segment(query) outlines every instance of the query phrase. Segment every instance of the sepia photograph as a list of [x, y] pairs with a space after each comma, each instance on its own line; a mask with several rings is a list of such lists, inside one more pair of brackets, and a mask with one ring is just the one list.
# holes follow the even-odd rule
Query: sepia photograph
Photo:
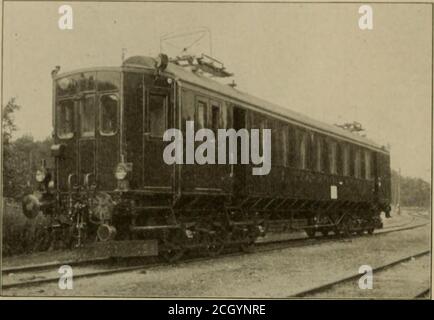
[[[433, 82], [433, 3], [270, 2], [44, 1], [2, 1], [2, 86], [1, 298], [240, 299], [431, 299]], [[218, 303], [208, 308], [171, 304], [166, 315], [266, 315], [270, 310], [246, 300], [241, 304]]]

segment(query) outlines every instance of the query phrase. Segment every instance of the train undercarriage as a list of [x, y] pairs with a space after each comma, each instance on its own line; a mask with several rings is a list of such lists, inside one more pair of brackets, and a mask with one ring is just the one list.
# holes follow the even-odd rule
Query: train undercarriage
[[[218, 256], [226, 247], [237, 247], [246, 252], [252, 251], [257, 239], [271, 233], [294, 232], [304, 231], [310, 238], [319, 235], [326, 236], [332, 234], [345, 237], [355, 234], [372, 233], [375, 229], [382, 228], [381, 213], [385, 209], [378, 205], [369, 202], [333, 201], [315, 201], [299, 199], [281, 199], [261, 197], [246, 197], [241, 201], [236, 202], [228, 195], [188, 195], [174, 199], [172, 194], [145, 194], [141, 192], [101, 192], [93, 190], [84, 190], [57, 195], [39, 195], [37, 206], [49, 218], [50, 222], [36, 244], [38, 250], [49, 250], [55, 248], [83, 248], [97, 244], [109, 248], [115, 244], [125, 243], [117, 254], [110, 249], [100, 250], [102, 254], [108, 254], [125, 256], [160, 255], [170, 262], [176, 261], [187, 252], [196, 251], [207, 256]], [[30, 213], [29, 206], [33, 202], [29, 200], [23, 203], [24, 212]], [[147, 243], [154, 249], [144, 252], [143, 243]], [[139, 246], [127, 245], [133, 242]]]

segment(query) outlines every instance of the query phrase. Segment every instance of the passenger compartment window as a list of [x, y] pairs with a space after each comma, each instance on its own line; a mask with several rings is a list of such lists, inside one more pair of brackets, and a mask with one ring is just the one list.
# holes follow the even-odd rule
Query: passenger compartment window
[[100, 122], [101, 122], [100, 129], [102, 135], [111, 135], [116, 134], [118, 125], [118, 99], [117, 95], [113, 94], [106, 94], [100, 97], [100, 113], [101, 117]]
[[74, 102], [71, 100], [63, 100], [58, 103], [58, 117], [57, 132], [59, 137], [65, 139], [73, 137], [74, 133]]
[[361, 178], [361, 157], [360, 150], [358, 149], [356, 149], [354, 153], [354, 176], [357, 178]]
[[300, 135], [299, 144], [299, 168], [302, 169], [306, 169], [307, 161], [307, 137], [306, 133], [302, 132], [300, 132], [299, 137]]
[[365, 161], [365, 179], [369, 180], [372, 179], [371, 173], [372, 173], [371, 169], [372, 161], [371, 152], [367, 150], [366, 149], [364, 153]]
[[204, 128], [206, 128], [207, 110], [207, 105], [205, 102], [201, 101], [197, 101], [196, 114], [196, 118], [195, 129], [198, 130]]
[[166, 129], [167, 123], [167, 96], [163, 95], [154, 94], [150, 94], [149, 99], [149, 131], [152, 137], [162, 137]]
[[316, 141], [316, 171], [321, 172], [323, 171], [322, 164], [322, 137], [317, 136]]
[[212, 102], [211, 107], [211, 124], [212, 128], [211, 129], [216, 133], [220, 126], [220, 106], [218, 103], [214, 102]]
[[350, 174], [350, 150], [348, 145], [347, 144], [343, 144], [345, 145], [342, 145], [342, 156], [343, 174], [345, 176], [349, 176]]
[[223, 103], [221, 110], [221, 127], [222, 129], [226, 129], [228, 126], [228, 105], [227, 107], [226, 103]]
[[95, 100], [94, 96], [85, 96], [80, 102], [80, 108], [81, 130], [81, 137], [94, 137], [95, 133], [95, 108], [94, 104]]
[[330, 174], [337, 174], [337, 164], [336, 157], [337, 143], [334, 141], [330, 141], [329, 144], [328, 153], [329, 151], [329, 166], [330, 164], [329, 170]]

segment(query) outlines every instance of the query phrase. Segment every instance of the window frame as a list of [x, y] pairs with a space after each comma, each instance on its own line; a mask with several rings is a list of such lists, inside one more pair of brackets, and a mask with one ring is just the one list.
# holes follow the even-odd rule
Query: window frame
[[351, 176], [351, 152], [350, 145], [347, 143], [342, 143], [341, 149], [342, 151], [342, 175], [345, 176]]
[[355, 147], [354, 150], [354, 178], [359, 179], [363, 179], [362, 174], [362, 168], [361, 170], [362, 163], [361, 159], [362, 153], [361, 155], [361, 150], [359, 147]]
[[[115, 91], [113, 92], [106, 92], [99, 95], [99, 100], [98, 98], [99, 106], [99, 134], [102, 136], [112, 136], [116, 135], [119, 131], [120, 119], [120, 101], [119, 94]], [[116, 96], [117, 100], [117, 106], [116, 111], [117, 109], [116, 116], [116, 130], [112, 132], [109, 133], [103, 132], [102, 128], [103, 120], [103, 112], [102, 103], [101, 99], [105, 96], [109, 96], [107, 95], [112, 95]]]
[[[149, 91], [147, 95], [146, 104], [146, 127], [145, 134], [148, 134], [150, 138], [160, 139], [163, 138], [164, 132], [167, 130], [168, 126], [169, 117], [168, 113], [169, 99], [169, 95], [167, 92], [161, 91]], [[163, 110], [164, 118], [164, 127], [163, 134], [161, 135], [154, 135], [151, 130], [150, 107], [151, 96], [159, 96], [164, 97], [164, 112]]]
[[329, 169], [328, 167], [329, 174], [333, 175], [337, 175], [338, 173], [338, 165], [337, 161], [338, 151], [338, 143], [336, 140], [332, 139], [328, 139], [327, 143], [328, 143], [327, 151], [329, 160], [328, 165]]
[[[81, 99], [78, 100], [79, 109], [78, 112], [79, 112], [80, 136], [81, 139], [94, 139], [96, 135], [97, 128], [96, 127], [97, 112], [98, 112], [96, 104], [96, 96], [93, 92], [89, 94], [84, 94]], [[93, 100], [93, 107], [94, 111], [93, 118], [93, 122], [94, 126], [93, 127], [93, 133], [89, 132], [83, 132], [83, 111], [84, 101], [90, 96]]]
[[[297, 165], [298, 169], [303, 170], [308, 170], [308, 163], [307, 152], [308, 144], [307, 140], [308, 138], [308, 134], [306, 131], [302, 130], [298, 130], [298, 163]], [[303, 149], [304, 151], [303, 155], [305, 156], [302, 159], [302, 143], [304, 147]]]
[[363, 177], [367, 180], [373, 180], [372, 169], [373, 165], [373, 161], [372, 157], [373, 153], [371, 150], [365, 149], [364, 151], [365, 167], [365, 177]]
[[[69, 97], [63, 97], [57, 101], [56, 106], [56, 114], [57, 112], [56, 121], [56, 134], [59, 139], [66, 140], [72, 139], [75, 135], [76, 127], [77, 127], [76, 106], [76, 102], [72, 97], [68, 96]], [[73, 124], [72, 131], [67, 134], [61, 134], [60, 131], [60, 124], [64, 122], [60, 119], [61, 112], [59, 112], [59, 108], [61, 103], [66, 102], [64, 101], [68, 101], [72, 103], [72, 107], [73, 113], [72, 111]]]
[[[200, 96], [196, 96], [195, 103], [195, 110], [194, 119], [195, 123], [194, 126], [194, 130], [197, 131], [201, 129], [204, 129], [209, 127], [209, 104], [210, 106], [208, 99], [205, 98]], [[198, 122], [199, 111], [198, 113], [199, 108], [199, 104], [203, 104], [204, 108], [204, 121], [203, 126], [199, 128], [198, 126], [199, 120]]]
[[[218, 129], [220, 129], [222, 125], [222, 102], [215, 100], [210, 100], [210, 104], [209, 102], [210, 108], [210, 129], [214, 131], [215, 129], [215, 135], [217, 136]], [[213, 120], [214, 112], [213, 114], [214, 108], [217, 108], [218, 110], [217, 114], [218, 116], [217, 123], [217, 127], [215, 128], [213, 127], [214, 123]]]
[[322, 159], [324, 147], [323, 148], [324, 142], [324, 138], [320, 135], [316, 135], [315, 144], [315, 171], [320, 172], [318, 173], [323, 173], [325, 168], [323, 168], [323, 159]]

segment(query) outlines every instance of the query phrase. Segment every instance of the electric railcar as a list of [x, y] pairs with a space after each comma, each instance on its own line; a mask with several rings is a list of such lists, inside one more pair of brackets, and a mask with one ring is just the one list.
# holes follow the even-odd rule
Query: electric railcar
[[[179, 258], [186, 250], [197, 249], [212, 255], [218, 254], [226, 245], [238, 245], [244, 250], [250, 250], [258, 236], [277, 230], [304, 230], [311, 238], [317, 233], [330, 234], [372, 233], [374, 229], [382, 227], [380, 212], [390, 213], [390, 159], [388, 150], [361, 136], [338, 127], [322, 123], [237, 90], [234, 85], [225, 85], [206, 76], [204, 72], [223, 77], [231, 74], [205, 57], [170, 60], [164, 54], [156, 58], [137, 56], [126, 59], [120, 67], [94, 68], [59, 74], [53, 70], [53, 166], [44, 165], [36, 174], [37, 187], [34, 193], [23, 198], [23, 211], [30, 218], [42, 211], [52, 220], [48, 234], [49, 242], [58, 241], [73, 246], [100, 245], [120, 255], [137, 254], [150, 255], [159, 253], [171, 260]], [[195, 128], [272, 129], [272, 166], [269, 175], [251, 175], [252, 164], [201, 165], [167, 165], [163, 160], [163, 150], [169, 142], [163, 141], [163, 134], [169, 127], [186, 131], [186, 121], [195, 121]]]

